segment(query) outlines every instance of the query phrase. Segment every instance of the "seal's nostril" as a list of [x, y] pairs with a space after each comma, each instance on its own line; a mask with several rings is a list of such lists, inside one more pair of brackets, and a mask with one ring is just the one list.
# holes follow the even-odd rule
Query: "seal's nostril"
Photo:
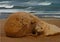
[[43, 29], [42, 27], [41, 29]]
[[32, 34], [36, 34], [36, 32], [34, 31], [32, 31]]

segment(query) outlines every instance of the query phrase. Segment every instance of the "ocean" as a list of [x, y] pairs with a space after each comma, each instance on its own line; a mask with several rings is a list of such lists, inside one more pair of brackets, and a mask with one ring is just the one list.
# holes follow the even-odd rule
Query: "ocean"
[[8, 16], [10, 13], [19, 12], [27, 12], [35, 14], [41, 15], [41, 17], [56, 17], [60, 18], [60, 0], [0, 0], [0, 18], [4, 18]]

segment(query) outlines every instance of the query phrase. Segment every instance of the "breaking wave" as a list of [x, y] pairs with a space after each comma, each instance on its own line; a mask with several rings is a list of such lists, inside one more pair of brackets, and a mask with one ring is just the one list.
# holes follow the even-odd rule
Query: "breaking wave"
[[49, 2], [42, 2], [37, 5], [51, 5], [53, 3]]
[[33, 7], [28, 7], [25, 9], [29, 10], [34, 8]]
[[20, 12], [28, 12], [36, 14], [60, 14], [60, 11], [36, 11], [32, 10], [20, 9], [0, 9], [0, 12], [3, 13], [5, 12], [8, 13]]
[[1, 14], [2, 13], [6, 12], [4, 13], [9, 13], [20, 12], [36, 12], [34, 11], [27, 10], [21, 9], [0, 9]]
[[23, 4], [32, 5], [34, 6], [35, 5], [51, 5], [53, 3], [49, 2], [32, 2], [28, 1], [30, 2], [26, 2]]
[[0, 1], [0, 4], [5, 3], [10, 3], [14, 1]]
[[5, 4], [1, 4], [0, 7], [1, 9], [1, 7], [8, 8], [13, 8], [15, 6], [13, 5]]

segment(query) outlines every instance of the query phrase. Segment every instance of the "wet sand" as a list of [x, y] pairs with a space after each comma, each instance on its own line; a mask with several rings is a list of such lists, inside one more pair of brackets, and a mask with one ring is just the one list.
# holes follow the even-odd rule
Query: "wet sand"
[[[0, 42], [60, 42], [60, 35], [57, 35], [46, 37], [42, 35], [41, 35], [37, 37], [33, 37], [31, 36], [19, 38], [14, 38], [6, 37], [4, 31], [3, 26], [4, 28], [4, 24], [6, 20], [5, 19], [1, 20], [0, 18]], [[56, 19], [52, 19], [48, 20], [50, 19], [44, 19], [46, 20], [42, 19], [45, 21], [49, 23], [54, 24], [60, 27], [60, 20]]]

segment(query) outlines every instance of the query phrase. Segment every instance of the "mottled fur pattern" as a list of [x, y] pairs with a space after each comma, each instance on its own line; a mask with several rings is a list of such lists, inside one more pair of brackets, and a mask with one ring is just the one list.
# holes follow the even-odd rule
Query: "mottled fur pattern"
[[[10, 37], [23, 37], [23, 36], [29, 36], [29, 35], [37, 36], [39, 33], [44, 32], [44, 35], [52, 35], [56, 33], [58, 33], [58, 29], [59, 29], [59, 32], [60, 32], [60, 28], [58, 28], [57, 26], [49, 24], [43, 21], [39, 18], [38, 17], [30, 13], [26, 13], [26, 12], [18, 12], [18, 13], [15, 13], [9, 16], [6, 22], [4, 28], [5, 28], [5, 31], [7, 36], [10, 36]], [[56, 28], [56, 30], [54, 29], [53, 28]], [[52, 30], [55, 30], [55, 31]], [[52, 28], [50, 29], [50, 28]], [[57, 30], [57, 31], [56, 31]], [[55, 32], [56, 31], [56, 32]]]

